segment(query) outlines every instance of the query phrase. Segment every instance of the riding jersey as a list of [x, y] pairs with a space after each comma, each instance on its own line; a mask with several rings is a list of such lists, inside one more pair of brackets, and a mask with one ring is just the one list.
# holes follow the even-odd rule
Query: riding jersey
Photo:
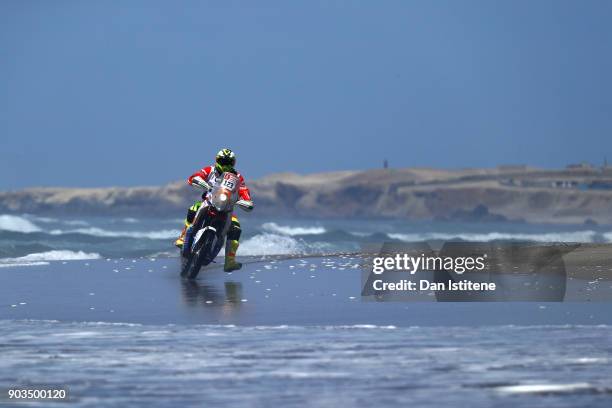
[[[191, 185], [194, 178], [199, 176], [206, 181], [212, 186], [220, 175], [215, 169], [214, 166], [207, 166], [192, 175], [188, 178], [187, 182]], [[251, 201], [250, 191], [246, 185], [243, 177], [240, 173], [236, 172], [236, 176], [238, 177], [240, 184], [238, 191], [240, 199], [244, 200]]]

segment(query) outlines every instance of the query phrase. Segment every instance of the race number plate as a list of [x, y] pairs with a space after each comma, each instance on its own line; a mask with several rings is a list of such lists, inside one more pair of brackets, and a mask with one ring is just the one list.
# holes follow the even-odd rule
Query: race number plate
[[233, 191], [236, 187], [238, 183], [238, 180], [236, 176], [230, 173], [225, 173], [224, 176], [221, 186], [230, 190], [231, 191]]

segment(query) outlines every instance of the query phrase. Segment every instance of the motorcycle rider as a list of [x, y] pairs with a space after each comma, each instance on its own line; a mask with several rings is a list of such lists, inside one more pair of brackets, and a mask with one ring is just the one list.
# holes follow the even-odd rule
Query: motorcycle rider
[[[235, 170], [236, 157], [232, 150], [224, 148], [217, 153], [214, 166], [207, 166], [190, 176], [186, 182], [192, 186], [193, 181], [199, 179], [205, 181], [210, 185], [213, 185], [218, 177], [225, 172], [230, 172], [236, 175], [240, 181], [239, 194], [239, 198], [252, 203], [250, 192], [244, 181], [243, 176]], [[225, 256], [224, 271], [228, 272], [242, 268], [242, 264], [235, 260], [237, 250], [239, 246], [239, 240], [241, 233], [240, 223], [236, 216], [232, 213], [231, 220], [231, 224], [228, 231], [225, 246]], [[180, 249], [187, 240], [186, 235], [191, 233], [192, 228], [190, 228], [197, 212], [204, 202], [200, 200], [197, 201], [189, 208], [183, 229], [179, 237], [175, 243]], [[209, 192], [207, 192], [202, 195], [203, 200]]]

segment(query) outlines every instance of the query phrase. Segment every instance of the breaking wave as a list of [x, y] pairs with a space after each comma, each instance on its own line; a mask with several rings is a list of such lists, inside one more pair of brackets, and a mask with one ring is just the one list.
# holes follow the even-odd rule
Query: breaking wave
[[25, 261], [25, 262], [48, 261], [78, 260], [100, 259], [101, 255], [97, 253], [87, 253], [83, 251], [57, 250], [53, 250], [44, 252], [29, 254], [21, 257], [0, 259], [0, 261], [5, 262], [9, 261], [18, 262]]
[[245, 240], [241, 243], [240, 250], [240, 255], [291, 255], [305, 253], [306, 251], [306, 247], [304, 243], [291, 237], [268, 233], [259, 234]]
[[0, 230], [6, 231], [27, 233], [38, 232], [42, 230], [36, 225], [34, 223], [23, 217], [11, 215], [0, 215]]
[[[464, 225], [440, 224], [414, 225], [383, 221], [363, 224], [359, 221], [330, 222], [323, 220], [279, 220], [275, 222], [268, 220], [245, 220], [239, 255], [255, 256], [270, 255], [295, 256], [359, 251], [364, 244], [394, 241], [411, 242], [434, 240], [448, 241], [457, 240], [476, 242], [486, 242], [498, 240], [512, 240], [541, 242], [612, 243], [612, 231], [597, 227], [589, 228], [582, 226], [577, 229], [554, 227], [492, 225], [488, 228], [479, 224], [478, 228], [463, 229]], [[104, 258], [154, 256], [175, 256], [177, 252], [172, 243], [179, 234], [180, 220], [169, 218], [158, 219], [119, 217], [80, 217], [76, 219], [46, 217], [29, 214], [0, 214], [0, 264], [5, 265], [7, 259], [22, 263], [58, 260], [89, 259], [85, 256], [99, 254]]]
[[277, 224], [273, 222], [269, 222], [262, 224], [262, 228], [266, 231], [273, 233], [284, 235], [292, 236], [303, 235], [317, 235], [326, 233], [326, 229], [322, 227], [318, 226], [308, 227], [296, 227], [281, 225]]
[[282, 235], [270, 233], [262, 233], [245, 239], [241, 241], [240, 250], [240, 255], [258, 256], [271, 255], [300, 255], [327, 254], [339, 251], [335, 244], [321, 241], [308, 242], [303, 239]]
[[49, 251], [29, 254], [21, 257], [0, 259], [0, 267], [28, 266], [47, 265], [49, 261], [87, 260], [94, 259], [101, 259], [102, 257], [97, 253], [88, 253], [81, 251], [59, 250], [53, 250]]
[[[54, 235], [80, 234], [105, 238], [128, 238], [145, 239], [162, 240], [175, 238], [181, 232], [177, 229], [168, 229], [152, 231], [132, 231], [110, 230], [97, 227], [88, 227], [89, 224], [85, 221], [79, 220], [61, 220], [48, 217], [5, 215], [0, 215], [0, 231], [4, 231], [22, 233], [28, 234], [33, 233], [40, 233]], [[59, 228], [48, 230], [39, 227], [34, 221], [42, 223], [59, 223], [70, 226], [83, 228], [65, 229]], [[136, 219], [129, 218], [121, 220], [131, 224], [139, 222]]]
[[63, 224], [71, 226], [87, 226], [90, 224], [83, 220], [60, 219], [56, 218], [49, 217], [35, 216], [37, 215], [25, 214], [25, 218], [34, 222], [38, 222], [48, 224]]
[[168, 229], [155, 231], [113, 231], [95, 227], [90, 227], [88, 228], [82, 228], [70, 230], [60, 230], [58, 229], [50, 231], [50, 235], [81, 234], [107, 238], [109, 237], [116, 238], [157, 239], [169, 239], [176, 238], [181, 231]]

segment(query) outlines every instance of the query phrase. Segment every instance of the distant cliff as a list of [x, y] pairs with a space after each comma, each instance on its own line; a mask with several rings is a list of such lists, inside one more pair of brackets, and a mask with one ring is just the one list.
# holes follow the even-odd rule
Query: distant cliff
[[[520, 221], [534, 223], [595, 223], [612, 224], [612, 174], [597, 169], [543, 170], [521, 167], [449, 170], [419, 168], [336, 172], [305, 175], [289, 174], [277, 174], [250, 182], [257, 213], [312, 217], [386, 217], [427, 220], [502, 221]], [[165, 215], [180, 216], [199, 194], [182, 181], [159, 187], [103, 188], [35, 188], [12, 192], [0, 192], [0, 212], [9, 213], [114, 215]]]

